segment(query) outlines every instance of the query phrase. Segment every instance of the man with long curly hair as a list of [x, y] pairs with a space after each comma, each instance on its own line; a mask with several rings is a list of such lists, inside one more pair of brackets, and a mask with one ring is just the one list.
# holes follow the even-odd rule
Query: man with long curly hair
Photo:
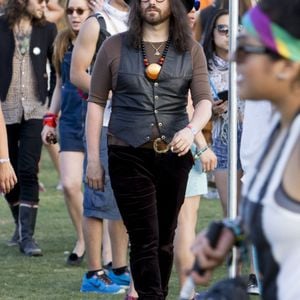
[[[31, 256], [42, 256], [42, 251], [33, 238], [39, 201], [38, 168], [38, 163], [40, 159], [42, 146], [41, 135], [43, 116], [47, 109], [48, 83], [48, 76], [46, 70], [47, 58], [51, 63], [52, 51], [52, 45], [57, 31], [55, 25], [46, 21], [44, 15], [46, 4], [45, 0], [8, 0], [4, 11], [4, 15], [0, 17], [0, 40], [5, 42], [0, 43], [0, 97], [7, 130], [10, 160], [18, 178], [18, 184], [5, 197], [9, 205], [16, 224], [16, 230], [9, 245], [19, 244], [21, 253]], [[52, 71], [51, 84], [54, 88], [55, 77]]]
[[[188, 175], [194, 161], [189, 149], [194, 140], [194, 136], [204, 127], [211, 115], [211, 101], [205, 59], [200, 45], [193, 41], [191, 32], [186, 15], [186, 10], [181, 0], [133, 0], [131, 4], [128, 31], [114, 36], [105, 41], [98, 54], [92, 75], [87, 118], [87, 138], [88, 152], [87, 179], [88, 184], [95, 189], [103, 189], [105, 175], [99, 157], [99, 138], [101, 131], [104, 110], [109, 91], [112, 90], [112, 111], [108, 131], [109, 171], [112, 185], [118, 206], [129, 235], [131, 246], [130, 263], [133, 278], [139, 299], [161, 300], [166, 298], [168, 293], [168, 284], [173, 262], [173, 242], [178, 214], [184, 199]], [[195, 111], [189, 123], [186, 107], [189, 88], [191, 92]], [[189, 4], [193, 8], [193, 1], [183, 1]]]

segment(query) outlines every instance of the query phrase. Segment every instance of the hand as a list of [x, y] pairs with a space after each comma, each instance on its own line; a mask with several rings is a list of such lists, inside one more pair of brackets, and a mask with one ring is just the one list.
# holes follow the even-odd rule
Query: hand
[[89, 0], [88, 3], [89, 8], [91, 9], [93, 13], [101, 12], [103, 8], [104, 1], [102, 0]]
[[0, 192], [7, 193], [9, 193], [14, 186], [17, 182], [17, 178], [15, 174], [14, 170], [10, 163], [11, 162], [0, 163]]
[[189, 151], [194, 140], [194, 135], [190, 129], [186, 127], [186, 128], [183, 129], [177, 132], [174, 136], [170, 144], [169, 143], [171, 151], [175, 153], [178, 153], [178, 156], [182, 156], [186, 154]]
[[200, 264], [203, 269], [207, 270], [203, 276], [202, 276], [194, 271], [192, 271], [192, 276], [195, 282], [201, 284], [207, 284], [211, 277], [212, 270], [221, 264], [225, 259], [227, 254], [232, 247], [234, 243], [234, 237], [232, 232], [228, 228], [223, 228], [219, 239], [217, 244], [215, 248], [212, 248], [206, 236], [206, 231], [202, 231], [196, 238], [191, 250], [196, 257]]
[[105, 172], [104, 169], [100, 163], [99, 159], [98, 161], [88, 162], [86, 172], [86, 181], [89, 187], [93, 189], [98, 190], [104, 191], [105, 176]]
[[56, 129], [47, 125], [46, 124], [43, 128], [41, 135], [43, 143], [47, 145], [52, 144], [52, 139], [50, 139], [50, 137], [54, 137], [56, 139], [57, 134], [56, 133]]
[[218, 101], [214, 101], [212, 109], [213, 110], [213, 114], [219, 116], [220, 116], [224, 113], [227, 112], [228, 108], [228, 100], [224, 101], [225, 100], [216, 100]]
[[209, 148], [206, 151], [201, 154], [199, 159], [200, 159], [202, 166], [203, 173], [204, 172], [208, 172], [212, 171], [216, 168], [217, 164], [217, 158], [214, 152]]

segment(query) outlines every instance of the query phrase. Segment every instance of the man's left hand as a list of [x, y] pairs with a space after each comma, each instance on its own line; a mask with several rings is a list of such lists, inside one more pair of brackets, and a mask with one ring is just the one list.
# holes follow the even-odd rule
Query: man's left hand
[[178, 154], [178, 156], [182, 156], [186, 154], [190, 149], [192, 144], [193, 144], [194, 139], [194, 135], [190, 129], [186, 127], [186, 128], [183, 129], [177, 132], [174, 136], [170, 144], [170, 147], [171, 151]]

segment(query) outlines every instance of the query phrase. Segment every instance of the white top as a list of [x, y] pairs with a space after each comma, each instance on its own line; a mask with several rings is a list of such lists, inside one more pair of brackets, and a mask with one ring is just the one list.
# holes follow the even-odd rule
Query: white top
[[269, 132], [270, 128], [270, 123], [273, 113], [273, 109], [271, 103], [268, 101], [254, 101], [246, 100], [245, 103], [243, 125], [240, 150], [240, 156], [242, 167], [244, 174], [247, 173], [249, 167], [253, 160], [257, 154], [257, 150], [261, 148], [265, 140], [267, 132]]
[[[128, 20], [129, 12], [127, 12], [121, 11], [112, 6], [107, 2], [105, 2], [103, 7], [103, 11], [101, 13], [106, 23], [106, 28], [108, 32], [112, 35], [126, 31], [128, 28]], [[105, 109], [104, 114], [103, 122], [103, 126], [107, 127], [108, 126], [111, 113], [111, 99], [108, 99]]]

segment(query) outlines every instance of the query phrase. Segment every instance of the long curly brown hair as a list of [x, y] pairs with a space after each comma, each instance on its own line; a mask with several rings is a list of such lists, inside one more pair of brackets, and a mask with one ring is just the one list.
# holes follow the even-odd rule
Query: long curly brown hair
[[46, 20], [44, 15], [40, 18], [36, 18], [33, 16], [29, 15], [29, 14], [26, 9], [26, 8], [28, 4], [29, 0], [8, 0], [6, 3], [4, 11], [4, 15], [5, 15], [8, 21], [10, 28], [14, 28], [12, 27], [19, 22], [24, 16], [27, 16], [32, 18], [32, 25], [37, 25], [37, 26], [45, 24]]
[[[171, 13], [170, 18], [170, 23], [169, 36], [175, 48], [179, 52], [183, 52], [187, 50], [192, 39], [192, 33], [190, 27], [188, 23], [187, 14], [186, 10], [181, 0], [169, 0]], [[135, 48], [139, 48], [142, 40], [143, 20], [141, 12], [140, 4], [140, 0], [132, 0], [130, 3], [129, 26], [128, 35], [128, 43]]]

